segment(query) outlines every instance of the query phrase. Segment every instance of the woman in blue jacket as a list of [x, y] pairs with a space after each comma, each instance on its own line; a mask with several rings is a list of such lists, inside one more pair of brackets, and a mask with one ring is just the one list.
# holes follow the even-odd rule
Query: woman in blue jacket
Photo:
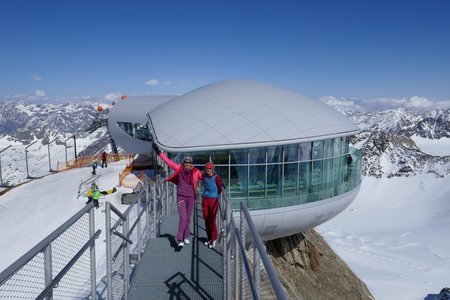
[[202, 208], [205, 225], [207, 236], [207, 240], [204, 244], [210, 248], [214, 248], [215, 246], [218, 234], [217, 232], [216, 219], [218, 208], [218, 197], [222, 190], [222, 181], [219, 175], [214, 172], [214, 167], [213, 163], [209, 162], [205, 164], [203, 180], [204, 186], [204, 191], [202, 194]]

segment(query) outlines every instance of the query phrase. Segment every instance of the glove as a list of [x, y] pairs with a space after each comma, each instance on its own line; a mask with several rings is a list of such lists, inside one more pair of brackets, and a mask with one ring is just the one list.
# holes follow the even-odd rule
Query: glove
[[161, 151], [156, 143], [152, 143], [152, 147], [158, 156], [161, 152]]
[[116, 189], [117, 190], [114, 186], [112, 190], [114, 194], [115, 191], [116, 193]]

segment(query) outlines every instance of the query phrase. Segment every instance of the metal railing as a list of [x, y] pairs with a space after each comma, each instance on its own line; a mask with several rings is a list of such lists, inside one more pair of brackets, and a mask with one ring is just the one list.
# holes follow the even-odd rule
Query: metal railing
[[[223, 192], [220, 197], [219, 208], [219, 227], [221, 230], [221, 243], [223, 259], [224, 279], [224, 299], [287, 299], [286, 293], [274, 269], [266, 252], [265, 247], [254, 225], [250, 214], [245, 204], [241, 201], [239, 214], [234, 213], [226, 196]], [[239, 223], [234, 219], [239, 215]]]
[[76, 299], [85, 298], [96, 299], [96, 284], [95, 241], [100, 234], [100, 230], [94, 231], [94, 206], [91, 202], [25, 254], [0, 274], [0, 299]]
[[[133, 280], [134, 270], [141, 260], [141, 257], [150, 239], [158, 237], [160, 232], [160, 225], [162, 216], [167, 214], [169, 210], [167, 198], [174, 196], [167, 183], [162, 184], [158, 175], [155, 183], [146, 178], [142, 187], [137, 193], [135, 198], [126, 211], [122, 213], [110, 203], [106, 203], [105, 217], [106, 223], [106, 248], [107, 290], [107, 299], [127, 299], [128, 295], [129, 283]], [[114, 222], [113, 216], [118, 217], [118, 220]]]

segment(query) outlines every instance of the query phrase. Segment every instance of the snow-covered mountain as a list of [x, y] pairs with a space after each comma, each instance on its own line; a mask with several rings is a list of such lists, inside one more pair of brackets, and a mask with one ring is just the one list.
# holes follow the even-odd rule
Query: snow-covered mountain
[[[88, 101], [71, 101], [61, 104], [32, 104], [21, 101], [9, 101], [0, 104], [0, 152], [11, 144], [12, 147], [0, 155], [2, 167], [3, 182], [17, 183], [24, 179], [26, 173], [24, 159], [26, 146], [36, 142], [29, 150], [30, 160], [35, 160], [31, 167], [30, 174], [35, 169], [42, 169], [39, 174], [48, 172], [48, 143], [54, 141], [50, 146], [60, 148], [51, 152], [60, 154], [52, 160], [63, 160], [66, 151], [74, 151], [71, 136], [76, 135], [77, 151], [78, 156], [94, 154], [104, 150], [111, 151], [106, 119], [110, 106]], [[417, 145], [417, 139], [432, 141], [450, 139], [450, 109], [436, 109], [421, 112], [400, 108], [369, 112], [357, 105], [342, 105], [342, 102], [324, 101], [354, 121], [362, 131], [351, 139], [354, 146], [363, 150], [364, 154], [363, 175], [380, 178], [397, 176], [404, 177], [425, 173], [432, 173], [439, 177], [450, 175], [450, 151], [445, 155], [434, 155], [426, 152]], [[99, 104], [104, 108], [100, 115], [97, 109]], [[65, 149], [63, 141], [69, 144]]]
[[[58, 161], [63, 161], [66, 157], [71, 160], [75, 155], [75, 143], [77, 156], [91, 155], [105, 150], [111, 152], [110, 141], [106, 126], [106, 118], [109, 111], [109, 105], [86, 101], [80, 102], [73, 101], [62, 104], [32, 104], [22, 101], [8, 101], [0, 104], [0, 151], [7, 149], [0, 154], [2, 184], [16, 184], [26, 179], [28, 167], [28, 172], [31, 177], [46, 175], [51, 170], [56, 169]], [[100, 114], [97, 109], [100, 104], [103, 109]], [[28, 166], [26, 164], [25, 154], [28, 158]], [[48, 154], [50, 151], [50, 160]]]
[[421, 138], [432, 140], [446, 140], [450, 138], [450, 109], [434, 109], [430, 111], [419, 112], [408, 110], [404, 108], [389, 109], [375, 112], [366, 112], [356, 111], [346, 106], [329, 104], [354, 121], [362, 131], [350, 140], [356, 147], [363, 150], [364, 156], [363, 174], [367, 176], [382, 177], [403, 176], [409, 176], [426, 173], [432, 173], [439, 177], [450, 175], [450, 150], [444, 155], [434, 155], [427, 153], [417, 145], [416, 141]]

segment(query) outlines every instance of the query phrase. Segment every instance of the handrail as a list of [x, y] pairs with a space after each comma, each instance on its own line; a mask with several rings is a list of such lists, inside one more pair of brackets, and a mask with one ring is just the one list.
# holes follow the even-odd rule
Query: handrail
[[264, 265], [266, 271], [275, 293], [278, 299], [287, 299], [287, 298], [277, 274], [275, 272], [271, 263], [268, 258], [265, 248], [262, 242], [256, 229], [247, 207], [244, 202], [241, 202], [241, 213], [244, 213], [247, 223], [247, 225], [251, 233], [254, 238], [254, 243], [257, 249], [260, 254], [265, 254], [267, 255], [260, 255], [260, 259], [261, 259]]
[[0, 274], [0, 286], [9, 278], [16, 273], [19, 268], [29, 262], [35, 256], [40, 252], [42, 252], [45, 247], [57, 238], [68, 228], [73, 224], [83, 215], [91, 210], [94, 206], [93, 201], [84, 207], [68, 220], [40, 242], [21, 257], [17, 260]]
[[[238, 244], [239, 244], [239, 248], [243, 262], [246, 273], [249, 280], [250, 289], [251, 289], [253, 297], [253, 299], [258, 299], [256, 289], [250, 275], [251, 273], [250, 267], [244, 248], [245, 250], [242, 239], [241, 240], [239, 232], [235, 225], [236, 224], [233, 225]], [[230, 222], [234, 223], [234, 222], [233, 220]]]
[[85, 244], [78, 252], [55, 277], [49, 285], [38, 295], [36, 299], [43, 299], [48, 296], [48, 295], [51, 291], [60, 281], [64, 276], [78, 260], [91, 245], [95, 243], [95, 238], [96, 240], [99, 236], [102, 230], [97, 230], [97, 231]]
[[[231, 280], [230, 272], [231, 258], [230, 251], [234, 251], [230, 247], [232, 234], [236, 245], [234, 256], [236, 261], [234, 278], [242, 277], [246, 275], [253, 299], [259, 299], [259, 275], [255, 274], [252, 275], [245, 248], [245, 241], [244, 232], [239, 230], [234, 219], [229, 201], [225, 193], [221, 193], [221, 201], [219, 201], [219, 208], [221, 227], [225, 234], [222, 238], [224, 263], [224, 299], [228, 300], [232, 298], [231, 293], [231, 282], [226, 282]], [[242, 231], [242, 223], [245, 221], [252, 239], [254, 249], [257, 253], [262, 262], [273, 291], [277, 299], [286, 300], [288, 299], [281, 283], [269, 259], [263, 243], [257, 231], [247, 207], [244, 202], [240, 202], [240, 228]], [[242, 297], [243, 282], [240, 280], [239, 288], [237, 282], [235, 282], [234, 298], [239, 298], [238, 288], [241, 292]], [[242, 273], [239, 273], [238, 266], [238, 259], [242, 265]]]

